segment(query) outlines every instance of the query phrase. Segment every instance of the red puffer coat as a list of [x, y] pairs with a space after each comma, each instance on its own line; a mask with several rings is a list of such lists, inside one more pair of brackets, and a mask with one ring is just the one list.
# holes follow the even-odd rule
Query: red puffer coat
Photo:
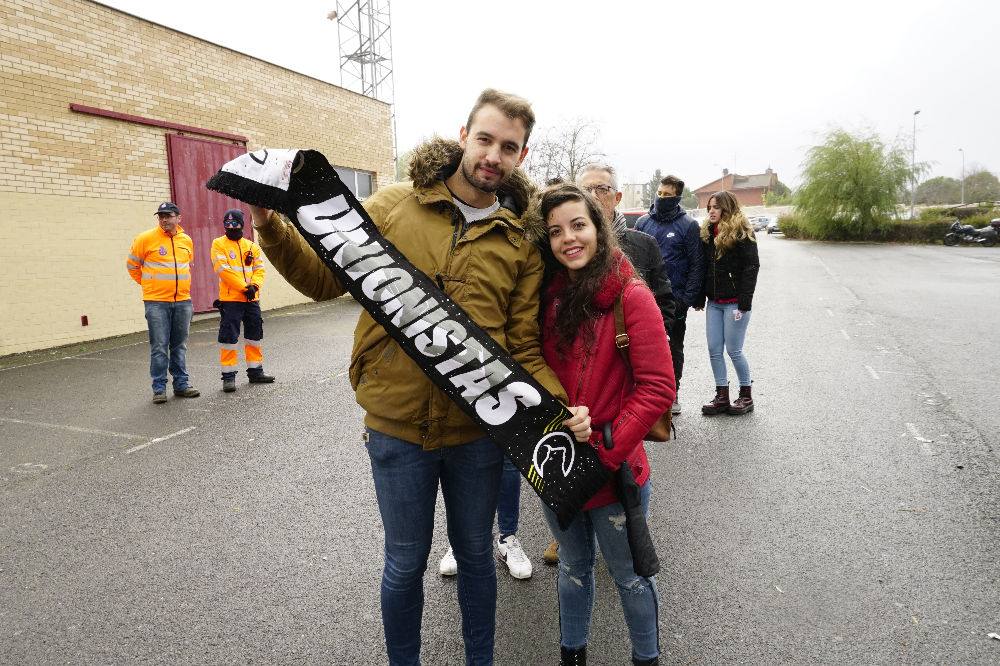
[[[585, 405], [589, 408], [594, 430], [591, 441], [607, 469], [617, 470], [623, 460], [627, 460], [638, 483], [642, 485], [649, 477], [649, 466], [642, 440], [651, 426], [672, 404], [675, 398], [675, 382], [670, 352], [661, 314], [649, 288], [635, 277], [632, 265], [618, 251], [616, 268], [610, 272], [593, 302], [598, 313], [593, 344], [587, 344], [584, 334], [578, 334], [571, 351], [565, 357], [558, 352], [554, 326], [560, 295], [568, 285], [566, 271], [558, 272], [545, 292], [543, 338], [543, 356], [568, 393], [570, 405]], [[614, 302], [622, 292], [626, 328], [630, 341], [631, 373], [615, 345]], [[611, 481], [589, 500], [583, 509], [591, 510], [617, 501]], [[614, 448], [609, 451], [603, 447], [601, 430], [606, 422], [612, 422]]]

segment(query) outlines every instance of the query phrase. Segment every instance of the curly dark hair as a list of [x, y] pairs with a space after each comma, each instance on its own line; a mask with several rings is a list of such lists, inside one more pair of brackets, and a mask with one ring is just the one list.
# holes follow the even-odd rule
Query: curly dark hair
[[[558, 303], [553, 331], [557, 338], [557, 349], [561, 355], [567, 354], [578, 334], [583, 333], [586, 344], [592, 345], [594, 333], [593, 324], [599, 314], [594, 308], [593, 299], [603, 285], [608, 273], [614, 269], [617, 240], [610, 226], [604, 218], [596, 199], [575, 184], [561, 183], [545, 189], [541, 194], [540, 213], [546, 225], [551, 212], [565, 203], [581, 201], [585, 204], [588, 216], [597, 231], [597, 246], [595, 255], [589, 263], [577, 273], [574, 280], [568, 281]], [[547, 240], [540, 244], [548, 266], [560, 266], [555, 272], [566, 272], [566, 268], [559, 264]], [[542, 336], [549, 335], [549, 331], [542, 330]]]

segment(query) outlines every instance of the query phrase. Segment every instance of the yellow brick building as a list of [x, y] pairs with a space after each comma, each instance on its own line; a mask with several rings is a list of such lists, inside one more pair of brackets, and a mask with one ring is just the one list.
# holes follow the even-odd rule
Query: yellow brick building
[[[143, 330], [146, 326], [139, 287], [126, 275], [125, 257], [133, 236], [154, 225], [156, 204], [171, 199], [177, 184], [177, 165], [169, 165], [167, 139], [220, 142], [242, 152], [263, 147], [306, 147], [318, 149], [366, 189], [394, 180], [390, 110], [387, 104], [86, 0], [2, 0], [0, 8], [0, 356]], [[269, 268], [262, 303], [265, 308], [285, 306], [306, 300]], [[208, 256], [208, 246], [196, 245], [196, 255]], [[210, 221], [218, 236], [222, 234], [221, 220]], [[190, 226], [182, 211], [182, 226]]]

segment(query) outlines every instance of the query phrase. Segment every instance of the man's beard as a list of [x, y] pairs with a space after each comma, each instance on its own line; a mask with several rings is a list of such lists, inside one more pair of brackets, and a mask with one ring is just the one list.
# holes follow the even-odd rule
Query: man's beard
[[475, 170], [479, 164], [474, 164], [472, 170], [470, 171], [464, 159], [461, 163], [462, 173], [464, 177], [472, 186], [481, 191], [490, 193], [494, 193], [498, 190], [506, 175], [498, 167], [499, 177], [495, 182], [486, 181], [476, 177]]

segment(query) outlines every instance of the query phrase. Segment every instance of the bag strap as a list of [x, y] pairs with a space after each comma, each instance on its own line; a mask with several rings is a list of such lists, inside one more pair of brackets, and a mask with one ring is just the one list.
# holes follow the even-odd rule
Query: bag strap
[[614, 305], [614, 312], [616, 336], [615, 337], [615, 344], [624, 361], [631, 371], [630, 353], [629, 353], [630, 339], [626, 331], [623, 304], [623, 291], [617, 298]]

